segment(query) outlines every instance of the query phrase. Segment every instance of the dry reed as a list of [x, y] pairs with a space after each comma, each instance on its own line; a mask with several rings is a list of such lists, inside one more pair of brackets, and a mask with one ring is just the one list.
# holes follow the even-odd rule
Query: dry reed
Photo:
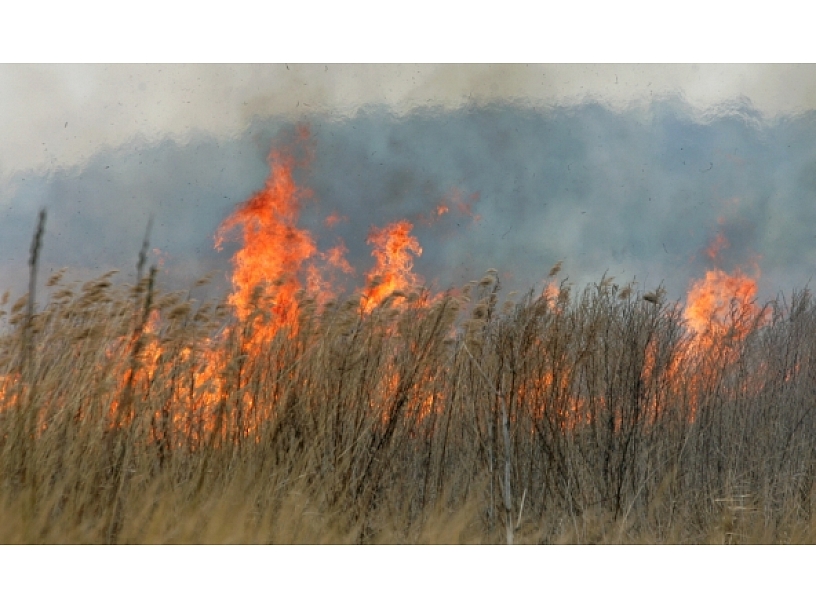
[[499, 274], [493, 270], [458, 297], [399, 293], [368, 313], [361, 310], [359, 298], [322, 305], [301, 293], [296, 332], [258, 333], [260, 325], [275, 324], [263, 307], [241, 321], [222, 303], [197, 303], [182, 293], [162, 293], [155, 287], [155, 270], [142, 278], [142, 260], [136, 287], [113, 283], [111, 273], [80, 286], [52, 277], [47, 303], [35, 313], [33, 290], [0, 316], [6, 320], [0, 340], [0, 541], [7, 543], [361, 543], [568, 542], [701, 543], [814, 542], [815, 420], [812, 400], [816, 387], [816, 303], [808, 292], [794, 293], [789, 304], [771, 303], [766, 324], [755, 323], [739, 342], [726, 332], [708, 350], [697, 349], [678, 305], [664, 302], [662, 293], [637, 294], [630, 284], [620, 291], [609, 277], [573, 296], [564, 283], [553, 298], [531, 294], [498, 308]]

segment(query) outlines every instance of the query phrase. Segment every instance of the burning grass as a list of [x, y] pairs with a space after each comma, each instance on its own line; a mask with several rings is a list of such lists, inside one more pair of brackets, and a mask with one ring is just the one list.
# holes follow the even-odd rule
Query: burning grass
[[651, 301], [604, 281], [571, 298], [563, 287], [554, 298], [531, 295], [501, 308], [495, 273], [455, 297], [416, 292], [366, 311], [357, 296], [319, 308], [308, 292], [297, 293], [297, 327], [263, 335], [254, 329], [269, 320], [269, 310], [257, 309], [241, 320], [227, 304], [196, 304], [183, 293], [159, 294], [146, 276], [136, 288], [114, 284], [108, 275], [81, 286], [54, 282], [46, 307], [28, 317], [24, 298], [9, 308], [7, 328], [0, 340], [0, 523], [2, 542], [503, 542], [509, 533], [521, 542], [813, 542], [814, 419], [816, 304], [808, 293], [796, 295], [786, 308], [770, 303], [767, 314], [752, 310], [754, 325], [734, 317], [739, 332], [696, 333], [689, 328], [680, 306]]
[[375, 262], [363, 289], [342, 299], [327, 279], [333, 270], [351, 273], [341, 244], [324, 255], [297, 222], [303, 192], [292, 182], [289, 158], [274, 152], [268, 184], [223, 224], [219, 240], [238, 230], [244, 243], [234, 259], [233, 292], [223, 303], [196, 303], [187, 292], [162, 293], [155, 287], [155, 269], [144, 275], [147, 239], [141, 252], [137, 286], [115, 283], [111, 273], [79, 286], [51, 277], [46, 305], [35, 308], [36, 270], [45, 217], [41, 217], [32, 247], [30, 292], [16, 302], [2, 301], [0, 345], [0, 541], [8, 543], [545, 542], [814, 542], [815, 424], [812, 398], [816, 391], [816, 302], [807, 291], [758, 308], [753, 277], [716, 270], [691, 287], [688, 304], [667, 303], [662, 291], [643, 293], [607, 278], [578, 292], [556, 282], [557, 264], [543, 293], [503, 302], [497, 270], [451, 294], [435, 294], [418, 286], [411, 259], [423, 251], [404, 220], [370, 232]]

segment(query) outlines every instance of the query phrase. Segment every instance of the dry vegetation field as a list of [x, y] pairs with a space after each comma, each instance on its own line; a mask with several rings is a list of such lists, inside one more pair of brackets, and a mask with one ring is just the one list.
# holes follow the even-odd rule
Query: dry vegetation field
[[15, 301], [4, 296], [0, 340], [0, 543], [777, 543], [816, 541], [814, 497], [816, 478], [816, 302], [807, 291], [758, 308], [738, 277], [712, 274], [708, 286], [732, 289], [733, 298], [707, 307], [702, 283], [694, 304], [671, 303], [661, 291], [647, 294], [607, 278], [580, 290], [560, 281], [554, 268], [547, 290], [509, 300], [495, 271], [457, 291], [439, 295], [412, 285], [411, 267], [398, 257], [417, 249], [404, 222], [372, 235], [378, 264], [363, 291], [337, 299], [283, 273], [248, 274], [253, 256], [269, 261], [269, 251], [250, 252], [249, 245], [287, 225], [291, 238], [296, 217], [279, 214], [250, 222], [246, 215], [277, 196], [286, 175], [273, 173], [266, 188], [224, 227], [243, 227], [244, 247], [235, 258], [235, 292], [222, 303], [197, 303], [188, 291], [161, 293], [141, 251], [138, 284], [129, 287], [110, 274], [80, 285], [52, 276], [47, 294], [34, 295], [44, 216], [31, 246], [32, 290]]
[[603, 282], [572, 297], [565, 293], [502, 304], [497, 280], [491, 273], [466, 296], [433, 299], [421, 292], [385, 302], [366, 314], [354, 298], [318, 309], [307, 294], [299, 295], [296, 325], [267, 336], [256, 329], [270, 320], [262, 307], [241, 322], [224, 306], [191, 304], [183, 293], [157, 294], [148, 276], [136, 288], [113, 284], [107, 276], [80, 286], [53, 285], [45, 308], [29, 316], [25, 297], [7, 307], [8, 324], [0, 342], [0, 540], [5, 543], [198, 542], [504, 542], [511, 536], [518, 542], [812, 542], [815, 467], [816, 305], [808, 294], [798, 295], [784, 309], [772, 306], [765, 324], [738, 319], [704, 346], [686, 327], [678, 306], [647, 300]]

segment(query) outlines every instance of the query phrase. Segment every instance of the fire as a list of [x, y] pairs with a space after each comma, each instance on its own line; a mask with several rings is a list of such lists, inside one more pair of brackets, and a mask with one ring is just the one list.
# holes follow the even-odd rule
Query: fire
[[314, 263], [309, 263], [307, 270], [307, 293], [318, 305], [322, 306], [337, 295], [337, 291], [334, 286], [336, 275], [335, 271], [353, 276], [355, 272], [346, 259], [347, 249], [342, 239], [338, 239], [337, 245], [324, 253], [318, 253], [319, 259], [324, 262], [324, 267]]
[[347, 274], [354, 274], [354, 270], [345, 258], [348, 250], [342, 240], [343, 239], [338, 240], [338, 245], [330, 249], [326, 254], [326, 261], [332, 266]]
[[721, 337], [730, 331], [738, 341], [745, 338], [750, 329], [750, 325], [760, 313], [760, 309], [755, 303], [757, 291], [756, 278], [747, 275], [737, 268], [731, 275], [717, 267], [721, 251], [730, 245], [724, 234], [720, 232], [706, 249], [706, 253], [716, 267], [705, 272], [705, 277], [692, 283], [687, 296], [687, 305], [684, 314], [689, 327], [701, 338], [706, 334]]
[[742, 344], [752, 330], [762, 323], [763, 310], [756, 304], [758, 267], [753, 278], [738, 269], [729, 274], [718, 267], [721, 251], [730, 244], [721, 232], [706, 249], [706, 253], [714, 264], [714, 268], [707, 270], [704, 277], [692, 282], [687, 295], [687, 303], [683, 313], [686, 324], [692, 332], [680, 357], [684, 362], [682, 368], [687, 371], [682, 378], [672, 373], [670, 382], [678, 386], [682, 385], [691, 391], [691, 420], [696, 417], [698, 398], [711, 393], [711, 389], [727, 371], [712, 364], [719, 361], [719, 367], [727, 367], [737, 361]]
[[240, 319], [246, 319], [256, 306], [269, 304], [275, 320], [273, 330], [281, 326], [291, 326], [295, 324], [298, 309], [295, 295], [302, 287], [301, 272], [306, 262], [317, 253], [316, 243], [308, 231], [297, 226], [302, 201], [310, 192], [298, 187], [293, 178], [292, 172], [294, 164], [293, 157], [274, 149], [270, 154], [270, 174], [263, 189], [254, 195], [221, 224], [216, 235], [216, 247], [220, 249], [228, 233], [237, 227], [241, 227], [243, 246], [233, 257], [233, 291], [228, 302], [234, 306]]
[[560, 292], [560, 287], [558, 283], [554, 280], [549, 280], [545, 285], [542, 291], [541, 297], [551, 306], [555, 308]]
[[[252, 320], [253, 332], [244, 338], [244, 351], [251, 362], [261, 353], [261, 344], [285, 328], [291, 338], [297, 334], [300, 314], [314, 304], [319, 308], [338, 295], [335, 280], [338, 273], [354, 275], [355, 271], [346, 258], [348, 250], [343, 240], [338, 238], [333, 248], [320, 252], [311, 233], [298, 225], [302, 205], [311, 193], [297, 184], [293, 176], [296, 161], [286, 150], [273, 150], [269, 156], [270, 172], [263, 189], [237, 208], [221, 225], [216, 234], [216, 247], [220, 248], [233, 231], [240, 230], [241, 247], [233, 257], [232, 292], [228, 300], [240, 321]], [[413, 224], [405, 219], [380, 228], [372, 228], [367, 241], [373, 248], [374, 266], [365, 276], [367, 287], [362, 292], [362, 308], [367, 314], [395, 291], [410, 289], [423, 280], [412, 272], [413, 258], [423, 253], [418, 241], [411, 233]], [[213, 388], [203, 396], [202, 410], [214, 418], [221, 391], [217, 371], [224, 369], [224, 355], [222, 345], [202, 354], [204, 365], [198, 376], [199, 387], [205, 381]], [[244, 407], [257, 420], [271, 407], [246, 396]], [[322, 222], [329, 230], [349, 219], [334, 211]], [[436, 217], [447, 213], [443, 205], [435, 209]], [[258, 311], [271, 314], [265, 317], [255, 315]], [[240, 424], [248, 434], [247, 422]], [[399, 379], [395, 370], [392, 381]], [[206, 427], [213, 428], [209, 420]]]
[[[304, 290], [320, 305], [335, 296], [332, 269], [351, 276], [355, 272], [346, 259], [347, 248], [341, 240], [325, 253], [318, 252], [315, 240], [309, 231], [298, 226], [302, 202], [311, 193], [297, 185], [293, 177], [294, 159], [287, 151], [273, 150], [269, 155], [270, 173], [264, 188], [254, 195], [221, 224], [216, 235], [216, 247], [220, 249], [231, 232], [240, 227], [242, 246], [234, 256], [232, 281], [234, 289], [229, 299], [240, 320], [244, 320], [259, 307], [270, 312], [275, 322], [264, 328], [263, 336], [273, 336], [282, 326], [295, 330], [299, 311], [297, 295]], [[400, 220], [381, 228], [372, 228], [366, 243], [373, 246], [374, 267], [365, 276], [368, 285], [363, 292], [363, 310], [368, 313], [395, 291], [409, 289], [423, 280], [412, 271], [414, 257], [423, 253], [418, 241], [411, 233], [413, 226], [408, 220]], [[334, 212], [324, 220], [324, 226], [331, 228], [347, 218]], [[433, 212], [438, 217], [448, 212], [447, 205], [438, 205]]]
[[400, 220], [381, 229], [373, 227], [366, 242], [374, 246], [373, 255], [376, 262], [374, 268], [366, 274], [368, 285], [363, 294], [362, 304], [364, 311], [369, 312], [394, 292], [409, 289], [423, 280], [412, 272], [413, 257], [422, 255], [422, 249], [417, 239], [410, 234], [413, 226], [408, 220]]
[[704, 278], [694, 282], [689, 290], [685, 315], [688, 325], [692, 330], [701, 335], [707, 332], [722, 335], [732, 326], [738, 334], [737, 338], [742, 339], [747, 332], [749, 322], [759, 314], [759, 308], [755, 303], [757, 288], [756, 280], [738, 270], [731, 275], [719, 269], [707, 270]]
[[438, 203], [433, 210], [426, 214], [418, 214], [412, 218], [415, 222], [424, 226], [432, 226], [441, 220], [443, 216], [449, 215], [454, 212], [461, 216], [469, 217], [475, 223], [481, 221], [481, 216], [473, 212], [473, 207], [479, 200], [480, 194], [476, 192], [468, 195], [461, 189], [454, 187], [448, 191]]

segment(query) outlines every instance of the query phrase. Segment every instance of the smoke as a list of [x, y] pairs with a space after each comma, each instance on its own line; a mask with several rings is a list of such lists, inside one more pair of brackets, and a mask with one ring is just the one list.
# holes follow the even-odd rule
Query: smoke
[[0, 111], [3, 122], [3, 138], [0, 142], [0, 185], [16, 173], [82, 165], [104, 149], [114, 150], [138, 140], [155, 145], [168, 138], [185, 145], [200, 129], [220, 140], [240, 138], [254, 118], [274, 117], [294, 122], [316, 114], [342, 119], [352, 118], [361, 107], [383, 105], [397, 116], [408, 116], [421, 106], [452, 112], [470, 104], [486, 105], [512, 103], [538, 110], [594, 102], [618, 112], [680, 95], [697, 118], [722, 115], [739, 98], [749, 99], [760, 116], [770, 119], [799, 114], [816, 108], [816, 65], [656, 65], [616, 64], [386, 65], [370, 64], [180, 65], [0, 65]]
[[[221, 221], [265, 183], [269, 148], [288, 139], [303, 119], [310, 125], [312, 163], [295, 171], [295, 179], [314, 194], [303, 206], [301, 223], [314, 234], [320, 251], [327, 251], [343, 239], [358, 282], [373, 263], [366, 239], [372, 229], [404, 218], [410, 220], [423, 251], [413, 270], [441, 290], [480, 277], [487, 268], [496, 268], [508, 290], [539, 286], [553, 263], [564, 259], [564, 273], [577, 284], [597, 281], [605, 271], [622, 283], [636, 277], [646, 289], [664, 281], [670, 298], [681, 298], [712, 263], [705, 250], [719, 232], [730, 244], [719, 253], [722, 269], [761, 267], [760, 298], [807, 283], [816, 251], [816, 149], [816, 113], [806, 113], [770, 120], [743, 99], [704, 117], [680, 97], [671, 97], [619, 110], [595, 101], [537, 109], [525, 104], [470, 103], [454, 108], [420, 108], [397, 114], [389, 105], [369, 105], [345, 116], [319, 111], [293, 118], [254, 118], [232, 138], [193, 130], [183, 138], [137, 139], [94, 153], [84, 165], [13, 173], [0, 199], [0, 266], [6, 286], [24, 290], [28, 244], [39, 206], [50, 210], [42, 261], [47, 269], [67, 266], [89, 274], [117, 267], [132, 275], [148, 216], [155, 218], [151, 245], [159, 250], [165, 283], [185, 288], [210, 269], [224, 282], [233, 250], [214, 251], [213, 236]], [[451, 211], [425, 223], [441, 203]]]

